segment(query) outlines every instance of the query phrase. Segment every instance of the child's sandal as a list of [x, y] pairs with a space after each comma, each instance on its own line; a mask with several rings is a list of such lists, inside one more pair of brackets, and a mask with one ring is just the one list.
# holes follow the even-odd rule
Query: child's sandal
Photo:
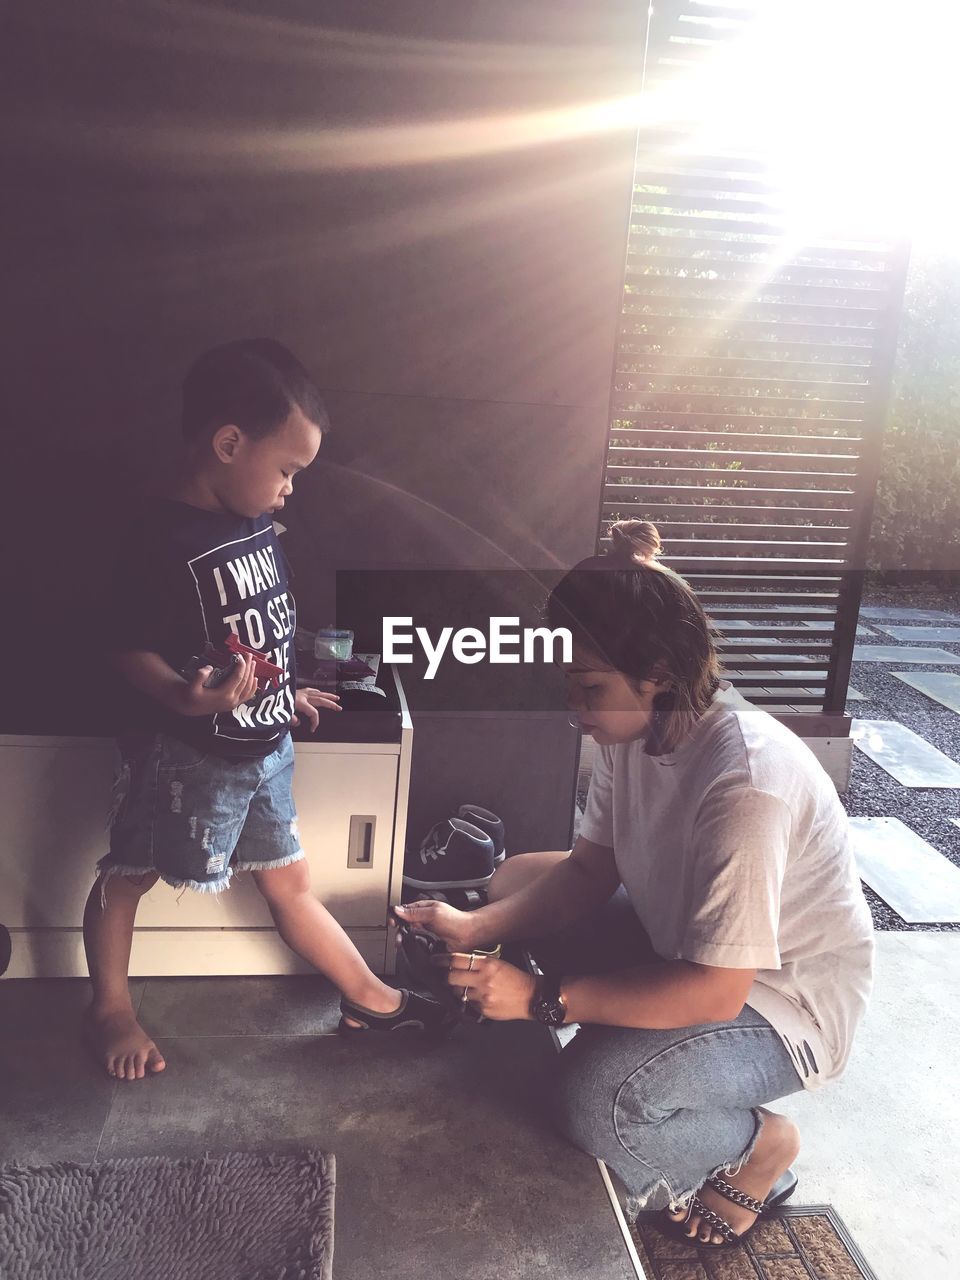
[[337, 1030], [344, 1035], [362, 1034], [368, 1032], [390, 1032], [404, 1030], [414, 1030], [430, 1033], [445, 1032], [452, 1024], [453, 1020], [448, 1009], [432, 998], [404, 989], [400, 1006], [393, 1013], [381, 1013], [367, 1009], [343, 998], [340, 1003], [341, 1018]]

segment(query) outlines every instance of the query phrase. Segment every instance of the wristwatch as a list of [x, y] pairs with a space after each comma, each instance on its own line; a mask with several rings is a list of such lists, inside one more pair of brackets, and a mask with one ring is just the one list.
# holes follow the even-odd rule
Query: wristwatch
[[560, 990], [562, 978], [555, 976], [545, 976], [538, 979], [537, 987], [531, 1002], [531, 1012], [535, 1020], [549, 1027], [558, 1027], [564, 1025], [568, 1010]]

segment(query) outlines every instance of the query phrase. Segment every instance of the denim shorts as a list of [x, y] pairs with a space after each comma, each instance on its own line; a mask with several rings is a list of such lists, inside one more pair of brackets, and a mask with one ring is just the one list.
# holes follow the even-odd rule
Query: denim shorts
[[230, 760], [201, 751], [164, 732], [121, 744], [121, 758], [116, 778], [110, 830], [110, 853], [97, 864], [102, 876], [155, 874], [173, 887], [188, 887], [203, 892], [218, 892], [227, 887], [234, 871], [276, 868], [303, 859], [292, 792], [294, 749], [289, 733], [275, 751], [260, 759]]

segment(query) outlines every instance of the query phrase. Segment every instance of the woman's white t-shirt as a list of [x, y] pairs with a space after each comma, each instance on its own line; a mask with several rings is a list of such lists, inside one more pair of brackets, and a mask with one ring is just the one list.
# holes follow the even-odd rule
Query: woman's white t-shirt
[[585, 839], [614, 849], [619, 874], [635, 910], [660, 957], [722, 967], [758, 969], [747, 1003], [769, 1021], [784, 1040], [805, 1086], [811, 1090], [842, 1073], [872, 985], [873, 928], [853, 857], [846, 815], [831, 781], [809, 748], [794, 733], [723, 683], [710, 708], [676, 752], [654, 757], [645, 754], [643, 740], [598, 748], [581, 831]]

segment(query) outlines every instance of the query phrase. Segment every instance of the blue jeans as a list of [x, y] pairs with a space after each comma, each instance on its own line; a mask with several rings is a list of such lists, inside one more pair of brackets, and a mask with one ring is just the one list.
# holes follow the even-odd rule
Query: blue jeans
[[[732, 1171], [750, 1155], [763, 1123], [757, 1108], [804, 1087], [781, 1038], [764, 1018], [747, 1006], [735, 1020], [667, 1030], [641, 1030], [592, 1025], [582, 1027], [560, 1055], [552, 1092], [552, 1109], [557, 1126], [575, 1145], [604, 1161], [618, 1175], [639, 1208], [655, 1209], [685, 1203], [710, 1175], [726, 1169]], [[657, 958], [622, 888], [595, 918], [567, 934], [529, 945], [543, 972], [594, 973], [638, 966]]]
[[227, 760], [204, 752], [161, 731], [121, 745], [121, 760], [116, 779], [109, 854], [97, 864], [104, 883], [113, 874], [137, 876], [152, 871], [173, 887], [188, 887], [201, 892], [218, 892], [226, 888], [234, 871], [276, 868], [303, 858], [292, 792], [294, 749], [288, 733], [274, 752], [260, 759]]

